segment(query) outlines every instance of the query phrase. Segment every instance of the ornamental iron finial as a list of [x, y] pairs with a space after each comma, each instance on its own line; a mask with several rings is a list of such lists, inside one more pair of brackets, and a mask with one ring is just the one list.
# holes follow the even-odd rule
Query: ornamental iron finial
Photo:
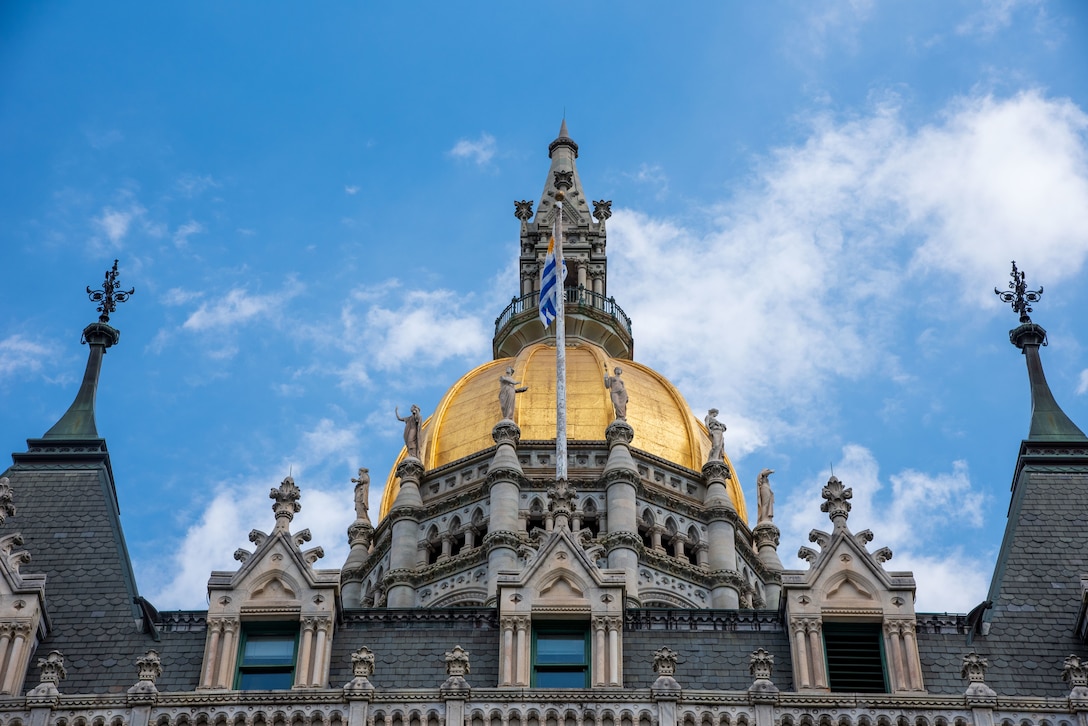
[[276, 528], [280, 530], [286, 530], [295, 513], [301, 511], [301, 506], [298, 501], [301, 494], [292, 477], [288, 476], [283, 480], [278, 488], [271, 488], [269, 497], [274, 500], [273, 509], [276, 520]]
[[853, 497], [852, 488], [845, 487], [838, 478], [832, 475], [822, 490], [821, 495], [825, 501], [821, 506], [821, 511], [828, 514], [836, 528], [844, 527], [851, 508], [849, 500]]
[[1014, 312], [1019, 314], [1021, 324], [1031, 323], [1029, 315], [1033, 310], [1030, 304], [1038, 302], [1043, 294], [1044, 289], [1041, 285], [1038, 290], [1027, 290], [1025, 282], [1025, 274], [1018, 270], [1016, 263], [1012, 261], [1011, 281], [1007, 284], [1010, 290], [1002, 291], [995, 287], [994, 291], [1004, 303], [1010, 303]]
[[108, 269], [105, 274], [105, 279], [101, 290], [92, 290], [88, 285], [86, 291], [91, 301], [100, 303], [96, 309], [100, 313], [99, 322], [108, 323], [110, 314], [115, 312], [117, 303], [126, 302], [135, 291], [133, 287], [128, 291], [119, 290], [120, 285], [117, 280], [118, 272], [118, 260], [115, 259], [112, 269]]

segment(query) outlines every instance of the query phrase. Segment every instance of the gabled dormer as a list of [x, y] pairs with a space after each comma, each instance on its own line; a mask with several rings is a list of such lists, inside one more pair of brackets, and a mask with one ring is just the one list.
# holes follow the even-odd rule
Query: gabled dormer
[[803, 546], [798, 555], [810, 563], [807, 571], [784, 571], [782, 580], [795, 681], [799, 690], [886, 692], [918, 692], [924, 690], [916, 640], [915, 582], [911, 572], [887, 572], [883, 566], [893, 555], [886, 546], [871, 553], [866, 546], [874, 539], [871, 530], [853, 533], [846, 526], [853, 491], [832, 475], [822, 492], [825, 501], [821, 508], [833, 522], [832, 533], [813, 530], [808, 538], [819, 547], [819, 551]]
[[548, 492], [553, 523], [551, 531], [536, 530], [532, 543], [520, 551], [521, 570], [499, 572], [497, 586], [501, 634], [500, 647], [500, 686], [567, 687], [622, 686], [622, 629], [626, 574], [621, 570], [600, 569], [596, 560], [605, 556], [599, 546], [587, 547], [582, 538], [570, 530], [570, 519], [573, 509], [574, 491], [567, 482], [561, 481]]
[[208, 632], [199, 688], [250, 690], [327, 687], [332, 639], [342, 611], [338, 570], [317, 570], [312, 566], [324, 553], [321, 547], [302, 549], [311, 537], [308, 529], [292, 534], [288, 526], [299, 508], [300, 491], [290, 476], [277, 488], [270, 490], [277, 524], [270, 535], [255, 529], [248, 536], [256, 548], [253, 552], [240, 548], [234, 555], [243, 565], [236, 571], [213, 571], [208, 586], [209, 597]]

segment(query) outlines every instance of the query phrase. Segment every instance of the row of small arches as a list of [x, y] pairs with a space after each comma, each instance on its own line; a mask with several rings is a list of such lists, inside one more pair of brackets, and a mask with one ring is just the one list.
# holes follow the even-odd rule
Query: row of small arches
[[656, 720], [650, 711], [644, 709], [636, 712], [628, 709], [616, 711], [609, 709], [596, 710], [583, 708], [577, 710], [573, 708], [540, 710], [532, 708], [524, 710], [512, 709], [504, 712], [497, 709], [487, 711], [477, 709], [470, 712], [468, 720], [469, 726], [653, 726]]
[[[912, 719], [902, 714], [882, 714], [874, 717], [866, 714], [854, 718], [848, 714], [833, 716], [829, 714], [804, 714], [798, 717], [791, 714], [785, 714], [776, 722], [778, 726], [973, 726], [974, 721], [966, 715], [948, 716], [939, 715], [931, 719], [924, 715], [916, 715]], [[1041, 719], [1037, 721], [1025, 718], [1018, 719], [1005, 718], [994, 722], [1000, 726], [1073, 726], [1071, 721], [1064, 719], [1053, 721], [1049, 719]]]
[[[288, 710], [225, 711], [189, 713], [185, 712], [175, 713], [164, 712], [153, 716], [149, 722], [151, 726], [343, 726], [347, 720], [344, 714], [339, 710], [324, 711], [319, 709], [311, 711], [300, 709]], [[85, 726], [76, 722], [69, 725], [63, 725], [58, 722], [55, 726]]]

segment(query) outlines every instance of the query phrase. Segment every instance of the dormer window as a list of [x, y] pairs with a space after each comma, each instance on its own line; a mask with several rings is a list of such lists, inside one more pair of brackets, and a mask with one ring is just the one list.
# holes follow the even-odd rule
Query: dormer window
[[283, 690], [292, 688], [295, 680], [295, 666], [298, 636], [298, 624], [282, 623], [258, 624], [245, 624], [240, 645], [236, 683], [236, 690]]

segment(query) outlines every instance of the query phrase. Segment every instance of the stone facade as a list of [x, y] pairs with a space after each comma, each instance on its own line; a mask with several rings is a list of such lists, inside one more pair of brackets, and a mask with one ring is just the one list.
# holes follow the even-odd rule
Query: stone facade
[[[761, 500], [759, 523], [750, 528], [731, 466], [722, 451], [692, 462], [710, 441], [696, 418], [668, 458], [649, 452], [660, 435], [651, 417], [611, 420], [612, 406], [603, 388], [575, 406], [605, 406], [610, 422], [567, 445], [567, 479], [557, 479], [554, 441], [521, 439], [531, 407], [493, 423], [490, 442], [428, 468], [421, 452], [402, 453], [393, 476], [397, 492], [375, 525], [365, 513], [370, 475], [360, 469], [348, 559], [339, 569], [317, 569], [323, 550], [289, 527], [306, 494], [290, 476], [270, 491], [274, 522], [271, 532], [252, 531], [235, 571], [209, 573], [207, 611], [161, 613], [139, 596], [120, 526], [109, 454], [94, 425], [93, 405], [101, 354], [119, 337], [104, 321], [92, 337], [88, 371], [74, 407], [42, 439], [32, 439], [0, 482], [0, 726], [440, 726], [1088, 726], [1088, 538], [1088, 438], [1063, 414], [1047, 388], [1038, 353], [1046, 332], [1024, 318], [1010, 338], [1026, 355], [1033, 401], [1032, 426], [1014, 472], [1009, 522], [988, 601], [967, 615], [915, 613], [913, 573], [890, 570], [891, 550], [870, 546], [880, 534], [848, 527], [851, 489], [832, 476], [822, 492], [832, 531], [814, 530], [799, 552], [808, 569], [783, 569], [771, 498]], [[569, 234], [568, 319], [573, 345], [592, 352], [596, 387], [599, 363], [633, 356], [630, 323], [607, 294], [606, 226], [611, 202], [585, 197], [575, 164], [579, 149], [564, 127], [549, 148], [551, 163], [540, 207], [519, 200], [521, 293], [497, 321], [496, 359], [548, 342], [550, 333], [536, 319], [537, 278], [556, 210], [553, 177], [565, 185], [564, 223]], [[671, 388], [658, 386], [678, 422], [694, 417]], [[761, 476], [761, 498], [769, 493], [768, 469]]]

